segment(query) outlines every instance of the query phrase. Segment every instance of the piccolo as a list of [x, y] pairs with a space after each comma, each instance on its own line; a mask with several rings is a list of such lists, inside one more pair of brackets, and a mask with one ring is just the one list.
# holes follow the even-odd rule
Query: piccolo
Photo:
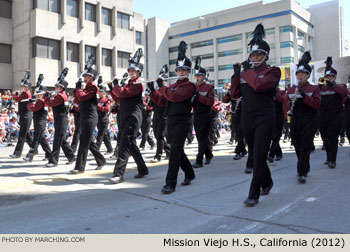
[[[160, 78], [164, 81], [169, 80], [185, 79], [189, 77], [187, 76], [174, 76], [176, 77]], [[157, 81], [157, 79], [153, 80], [145, 80], [132, 83], [135, 84], [140, 84], [144, 83], [153, 82]]]
[[100, 85], [105, 85], [109, 83], [112, 83], [114, 79], [117, 79], [119, 81], [127, 80], [127, 79], [135, 77], [133, 76], [125, 76], [127, 77], [120, 78], [120, 79], [116, 77], [112, 80], [101, 83]]

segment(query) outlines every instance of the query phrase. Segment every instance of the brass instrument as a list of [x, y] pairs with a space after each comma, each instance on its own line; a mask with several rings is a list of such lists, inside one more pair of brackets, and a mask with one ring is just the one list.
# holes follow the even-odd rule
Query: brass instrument
[[318, 80], [318, 84], [321, 85], [327, 84], [326, 83], [326, 79], [324, 77], [320, 77]]

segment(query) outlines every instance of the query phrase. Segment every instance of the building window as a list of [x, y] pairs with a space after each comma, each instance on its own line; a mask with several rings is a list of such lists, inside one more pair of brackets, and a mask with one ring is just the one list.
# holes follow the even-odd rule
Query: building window
[[173, 60], [169, 60], [169, 65], [173, 65], [176, 64], [177, 60], [178, 59], [171, 59]]
[[232, 64], [229, 64], [225, 65], [219, 65], [218, 67], [218, 71], [232, 70], [233, 69], [233, 65]]
[[209, 41], [205, 41], [193, 43], [191, 45], [192, 49], [197, 48], [208, 46], [214, 45], [213, 44], [213, 40], [207, 40]]
[[87, 46], [86, 44], [85, 49], [85, 63], [91, 55], [95, 57], [96, 59], [96, 47], [91, 46]]
[[285, 42], [280, 42], [280, 48], [286, 48], [290, 47], [293, 48], [294, 47], [294, 43], [291, 41], [283, 41]]
[[102, 22], [103, 24], [111, 26], [112, 24], [112, 17], [111, 10], [104, 8], [102, 8]]
[[5, 44], [1, 44], [0, 42], [0, 63], [4, 63], [9, 64], [11, 63], [11, 45]]
[[118, 51], [118, 54], [117, 67], [122, 68], [126, 68], [124, 69], [128, 68], [129, 65], [130, 53]]
[[122, 29], [126, 29], [129, 30], [130, 28], [130, 16], [126, 14], [120, 13], [118, 11], [117, 16], [117, 27]]
[[112, 67], [112, 50], [108, 49], [102, 49], [102, 65], [105, 66]]
[[173, 77], [177, 76], [176, 72], [169, 72], [169, 77]]
[[277, 62], [276, 63], [276, 59], [269, 59], [267, 62], [268, 65], [275, 66]]
[[267, 37], [267, 35], [271, 35], [275, 34], [275, 28], [271, 28], [269, 29], [265, 29], [265, 33]]
[[231, 79], [227, 78], [228, 79], [219, 79], [218, 82], [218, 86], [222, 87], [225, 86], [226, 83], [231, 83]]
[[0, 0], [0, 17], [5, 18], [11, 19], [12, 17], [12, 1], [10, 0]]
[[227, 37], [219, 38], [217, 40], [218, 45], [219, 44], [226, 43], [236, 41], [242, 40], [242, 34], [240, 34], [236, 35]]
[[283, 64], [290, 63], [294, 63], [294, 57], [282, 57], [281, 60], [282, 65]]
[[214, 67], [204, 67], [204, 69], [208, 72], [214, 72]]
[[67, 43], [67, 61], [75, 62], [79, 62], [79, 44], [71, 43]]
[[247, 40], [251, 40], [253, 37], [253, 35], [251, 31], [250, 33], [246, 33], [246, 38]]
[[[200, 55], [201, 59], [203, 60], [210, 59], [214, 58], [214, 54], [212, 53], [210, 54]], [[195, 61], [198, 56], [192, 56], [192, 61]]]
[[74, 17], [79, 18], [79, 1], [77, 0], [67, 0], [67, 15]]
[[36, 57], [52, 59], [56, 60], [60, 60], [60, 41], [42, 38], [36, 38], [32, 41], [34, 41], [34, 51], [33, 56]]
[[36, 8], [52, 12], [59, 13], [60, 11], [60, 0], [34, 0], [34, 8]]
[[304, 39], [305, 36], [303, 32], [302, 34], [302, 32], [298, 30], [297, 36], [298, 34], [298, 39]]
[[178, 47], [173, 47], [169, 48], [169, 53], [177, 52], [178, 51]]
[[236, 50], [231, 50], [222, 52], [218, 52], [218, 57], [224, 57], [229, 56], [242, 54], [243, 53], [243, 49], [234, 49]]
[[305, 52], [305, 48], [303, 46], [299, 45], [298, 46], [298, 51], [302, 52], [303, 54]]
[[96, 6], [92, 4], [85, 3], [85, 20], [92, 21], [92, 22], [96, 22]]
[[312, 43], [312, 37], [308, 37], [308, 43]]
[[284, 27], [280, 27], [280, 33], [287, 32], [293, 32], [293, 27], [291, 26], [282, 26]]
[[135, 32], [136, 44], [141, 45], [142, 45], [142, 33], [137, 31]]
[[276, 49], [276, 44], [275, 43], [271, 43], [269, 44], [270, 48], [271, 49]]

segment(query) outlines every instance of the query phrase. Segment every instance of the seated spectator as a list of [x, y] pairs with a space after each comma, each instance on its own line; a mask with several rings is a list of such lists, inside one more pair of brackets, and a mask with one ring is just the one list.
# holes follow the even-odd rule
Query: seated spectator
[[5, 129], [1, 128], [0, 129], [0, 146], [5, 146], [6, 144], [6, 136]]
[[3, 108], [1, 111], [0, 118], [0, 123], [6, 124], [6, 126], [9, 122], [9, 118], [11, 117], [9, 117], [7, 108]]
[[9, 113], [9, 118], [16, 117], [14, 118], [18, 118], [18, 116], [15, 110], [15, 108], [11, 107]]
[[17, 121], [17, 118], [13, 117], [10, 120], [9, 124], [8, 125], [8, 133], [10, 134], [14, 134], [16, 136], [16, 140], [18, 139], [19, 135], [20, 126]]

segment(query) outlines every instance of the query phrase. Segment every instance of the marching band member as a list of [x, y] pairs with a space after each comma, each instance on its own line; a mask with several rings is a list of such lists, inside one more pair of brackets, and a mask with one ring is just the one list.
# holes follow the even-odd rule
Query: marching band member
[[30, 91], [31, 83], [27, 80], [23, 81], [22, 80], [21, 87], [22, 91], [19, 95], [19, 91], [16, 91], [13, 97], [16, 103], [17, 101], [18, 105], [18, 109], [20, 129], [17, 143], [13, 154], [10, 155], [11, 158], [17, 158], [21, 157], [25, 141], [27, 141], [28, 144], [31, 148], [33, 139], [32, 138], [28, 132], [31, 124], [33, 115], [31, 111], [29, 110], [28, 110], [27, 106], [29, 102], [22, 102], [20, 101], [32, 98], [31, 92]]
[[221, 103], [220, 103], [216, 97], [215, 98], [214, 103], [211, 107], [210, 116], [210, 129], [209, 138], [211, 143], [211, 147], [215, 146], [218, 142], [217, 136], [218, 126], [218, 120], [219, 114], [222, 109]]
[[297, 164], [298, 182], [301, 183], [306, 183], [306, 178], [310, 170], [310, 165], [309, 161], [317, 125], [317, 118], [318, 110], [321, 104], [320, 90], [317, 86], [311, 85], [308, 81], [312, 71], [310, 64], [311, 58], [310, 54], [307, 50], [302, 57], [297, 66], [296, 76], [298, 81], [298, 86], [293, 86], [287, 90], [283, 107], [285, 111], [290, 111], [288, 113], [291, 117], [290, 127], [292, 144], [294, 147], [298, 160]]
[[125, 86], [119, 86], [117, 79], [113, 80], [115, 85], [112, 92], [114, 96], [118, 97], [120, 100], [120, 121], [119, 121], [121, 132], [121, 141], [118, 152], [118, 158], [116, 162], [112, 178], [109, 179], [111, 183], [115, 183], [115, 184], [124, 182], [124, 175], [130, 154], [131, 154], [137, 164], [138, 174], [133, 177], [136, 179], [141, 179], [149, 173], [148, 169], [140, 152], [136, 144], [137, 134], [141, 126], [143, 101], [142, 96], [144, 89], [142, 84], [133, 84], [136, 82], [140, 81], [140, 77], [144, 66], [140, 63], [140, 59], [142, 56], [142, 51], [139, 49], [129, 63], [128, 73], [130, 78], [128, 82]]
[[48, 118], [48, 113], [47, 108], [45, 105], [45, 101], [43, 96], [46, 91], [46, 88], [40, 85], [35, 91], [34, 96], [37, 100], [30, 99], [27, 106], [28, 110], [33, 111], [34, 133], [34, 137], [32, 145], [29, 151], [24, 160], [30, 162], [32, 161], [35, 154], [38, 150], [39, 143], [40, 144], [45, 153], [45, 159], [49, 158], [51, 153], [51, 149], [49, 145], [44, 136], [46, 128]]
[[74, 98], [73, 101], [73, 110], [74, 120], [75, 130], [73, 136], [73, 137], [71, 144], [71, 148], [75, 154], [78, 146], [79, 140], [81, 134], [80, 119], [79, 102], [76, 90], [74, 90], [73, 93]]
[[[344, 125], [346, 133], [348, 140], [350, 144], [350, 75], [348, 78], [347, 89], [348, 87], [348, 94], [344, 99]], [[350, 152], [349, 155], [350, 157]]]
[[98, 120], [97, 126], [98, 130], [98, 134], [96, 138], [96, 144], [99, 151], [103, 140], [105, 144], [107, 149], [107, 153], [105, 154], [109, 154], [113, 152], [113, 148], [108, 134], [109, 118], [109, 113], [111, 108], [111, 104], [110, 101], [106, 95], [106, 87], [102, 85], [100, 86], [99, 87], [99, 94], [100, 98], [99, 98], [97, 106]]
[[51, 94], [49, 92], [45, 93], [45, 103], [48, 107], [52, 107], [54, 118], [54, 129], [55, 127], [54, 135], [53, 148], [47, 164], [45, 165], [48, 167], [57, 167], [58, 163], [61, 146], [64, 153], [68, 160], [67, 164], [72, 164], [75, 160], [74, 153], [66, 139], [67, 135], [68, 119], [68, 97], [65, 91], [68, 85], [68, 84], [65, 80], [57, 82], [56, 87], [56, 92], [53, 97], [50, 97]]
[[[252, 157], [253, 169], [253, 175], [248, 197], [244, 202], [246, 206], [255, 206], [259, 201], [260, 194], [267, 195], [272, 188], [273, 184], [270, 171], [266, 161], [274, 125], [275, 113], [274, 99], [277, 87], [282, 73], [278, 67], [269, 67], [266, 62], [268, 60], [270, 48], [267, 42], [262, 39], [266, 36], [262, 24], [258, 24], [253, 33], [253, 37], [249, 44], [251, 48], [249, 55], [249, 60], [245, 61], [241, 64], [237, 63], [234, 66], [234, 74], [231, 80], [231, 97], [236, 99], [242, 96], [242, 125], [243, 133], [248, 145], [249, 156]], [[241, 74], [241, 66], [244, 68]]]
[[340, 133], [342, 120], [343, 104], [343, 98], [349, 94], [345, 85], [336, 83], [337, 71], [332, 68], [332, 58], [328, 57], [326, 61], [326, 67], [324, 75], [324, 79], [326, 80], [326, 85], [322, 85], [320, 89], [321, 93], [321, 104], [319, 118], [319, 130], [325, 146], [327, 157], [327, 159], [324, 164], [328, 165], [328, 167], [334, 169], [336, 166], [336, 161], [338, 146], [338, 138]]
[[[156, 163], [160, 161], [164, 149], [166, 155], [165, 159], [168, 159], [170, 154], [170, 146], [167, 142], [166, 138], [167, 130], [167, 126], [166, 103], [166, 99], [160, 94], [158, 90], [155, 90], [154, 85], [148, 85], [150, 92], [150, 96], [152, 103], [154, 113], [152, 122], [154, 134], [157, 142], [156, 154], [151, 162]], [[163, 80], [163, 85], [166, 86], [167, 82]], [[162, 76], [165, 78], [168, 76]]]
[[214, 86], [206, 83], [206, 70], [200, 66], [201, 60], [200, 56], [196, 59], [195, 72], [195, 77], [197, 82], [196, 86], [196, 90], [193, 102], [194, 120], [194, 125], [196, 133], [196, 137], [198, 142], [198, 153], [196, 157], [196, 162], [191, 166], [194, 168], [199, 168], [203, 167], [203, 154], [206, 158], [205, 164], [210, 164], [212, 157], [213, 159], [212, 148], [211, 143], [209, 138], [210, 128], [211, 123], [210, 116], [211, 107], [214, 103]]
[[[173, 84], [169, 86], [163, 86], [163, 81], [160, 79], [156, 80], [159, 87], [159, 93], [167, 99], [166, 112], [168, 116], [167, 128], [170, 147], [170, 153], [168, 169], [165, 186], [160, 190], [164, 194], [170, 194], [174, 192], [177, 184], [177, 179], [180, 166], [185, 174], [185, 178], [182, 184], [184, 186], [189, 185], [194, 178], [195, 180], [195, 174], [193, 168], [184, 151], [184, 145], [191, 123], [192, 98], [195, 94], [196, 87], [188, 78], [191, 68], [192, 63], [190, 59], [186, 57], [185, 52], [186, 54], [187, 44], [183, 41], [181, 41], [178, 50], [178, 57], [175, 70], [179, 79]], [[152, 86], [152, 83], [147, 84]]]
[[84, 89], [82, 89], [82, 81], [80, 78], [76, 84], [76, 94], [78, 98], [79, 102], [80, 117], [81, 133], [79, 141], [79, 145], [77, 157], [74, 169], [69, 172], [71, 174], [75, 174], [84, 173], [88, 154], [88, 150], [90, 150], [94, 157], [98, 166], [97, 166], [96, 170], [100, 170], [106, 163], [104, 156], [100, 152], [96, 143], [92, 141], [93, 133], [96, 127], [98, 122], [97, 103], [97, 98], [98, 88], [94, 81], [96, 77], [97, 72], [90, 67], [83, 75], [84, 81], [86, 85]]

